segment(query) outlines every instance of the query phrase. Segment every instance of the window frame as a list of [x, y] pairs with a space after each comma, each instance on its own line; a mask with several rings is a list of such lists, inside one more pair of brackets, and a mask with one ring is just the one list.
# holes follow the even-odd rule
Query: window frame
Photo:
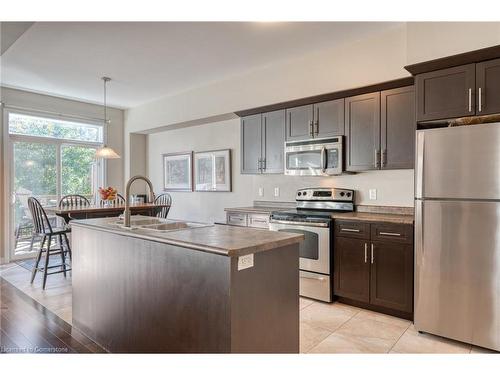
[[[4, 227], [8, 261], [29, 258], [33, 257], [33, 254], [16, 255], [13, 246], [14, 232], [12, 196], [14, 189], [14, 171], [13, 148], [14, 142], [35, 142], [56, 145], [56, 161], [57, 165], [56, 190], [57, 197], [60, 199], [62, 191], [62, 183], [61, 179], [62, 171], [62, 161], [61, 159], [63, 146], [84, 146], [97, 149], [107, 143], [107, 124], [96, 121], [72, 118], [70, 115], [66, 116], [62, 114], [57, 116], [44, 114], [35, 110], [11, 109], [7, 107], [2, 107], [3, 111], [4, 167], [4, 179], [3, 184], [4, 188], [5, 216]], [[11, 134], [9, 131], [10, 127], [9, 120], [11, 114], [24, 115], [56, 120], [61, 120], [98, 126], [102, 127], [103, 142], [82, 141], [48, 137], [17, 134]], [[99, 179], [101, 186], [107, 186], [107, 161], [103, 159], [98, 160], [99, 168]]]

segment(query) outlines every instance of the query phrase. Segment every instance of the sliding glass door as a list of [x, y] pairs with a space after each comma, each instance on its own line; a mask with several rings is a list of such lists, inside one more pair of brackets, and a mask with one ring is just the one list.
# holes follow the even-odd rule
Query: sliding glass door
[[[10, 162], [9, 175], [11, 200], [9, 210], [9, 253], [10, 261], [34, 256], [39, 247], [38, 238], [33, 236], [33, 221], [28, 205], [28, 197], [36, 197], [44, 207], [56, 206], [62, 196], [70, 194], [80, 194], [92, 200], [98, 187], [103, 185], [103, 169], [102, 162], [95, 159], [95, 151], [103, 142], [102, 128], [94, 124], [84, 124], [19, 114], [10, 113], [8, 117], [9, 125], [9, 141], [7, 155]], [[55, 227], [63, 224], [61, 219], [47, 212], [50, 224]]]

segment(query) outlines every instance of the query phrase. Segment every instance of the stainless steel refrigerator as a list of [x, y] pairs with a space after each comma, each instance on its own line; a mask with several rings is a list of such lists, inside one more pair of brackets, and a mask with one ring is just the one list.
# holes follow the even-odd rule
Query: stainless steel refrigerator
[[417, 330], [500, 351], [500, 123], [487, 124], [417, 131], [415, 178], [415, 326]]

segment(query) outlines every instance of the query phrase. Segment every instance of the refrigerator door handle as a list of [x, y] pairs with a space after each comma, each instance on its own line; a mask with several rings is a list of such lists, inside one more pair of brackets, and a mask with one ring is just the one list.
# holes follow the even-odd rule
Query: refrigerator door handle
[[416, 241], [415, 246], [415, 250], [416, 254], [415, 255], [417, 263], [419, 264], [424, 252], [423, 240], [424, 242], [424, 232], [423, 201], [421, 200], [415, 200], [415, 239]]
[[425, 135], [426, 134], [422, 131], [417, 132], [416, 158], [416, 162], [415, 191], [415, 198], [422, 198], [423, 194], [424, 174], [423, 176], [424, 168], [424, 155]]

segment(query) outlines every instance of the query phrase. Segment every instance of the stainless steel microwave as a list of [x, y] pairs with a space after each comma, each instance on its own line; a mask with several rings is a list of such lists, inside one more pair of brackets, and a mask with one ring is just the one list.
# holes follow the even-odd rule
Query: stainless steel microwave
[[342, 174], [343, 166], [343, 136], [328, 138], [285, 142], [285, 175], [305, 175], [314, 176], [337, 175]]

